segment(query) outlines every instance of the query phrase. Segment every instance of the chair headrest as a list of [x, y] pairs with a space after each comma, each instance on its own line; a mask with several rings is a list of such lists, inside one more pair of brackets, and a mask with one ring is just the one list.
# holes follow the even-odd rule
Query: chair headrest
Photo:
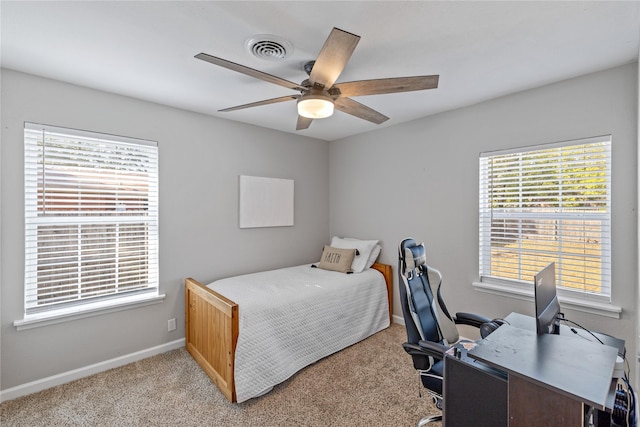
[[419, 244], [409, 246], [405, 246], [404, 251], [405, 264], [407, 273], [416, 269], [421, 270], [421, 266], [426, 266], [426, 256], [424, 242]]

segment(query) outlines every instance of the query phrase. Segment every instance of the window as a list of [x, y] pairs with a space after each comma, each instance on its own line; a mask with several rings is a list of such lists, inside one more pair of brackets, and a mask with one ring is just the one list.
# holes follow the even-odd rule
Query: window
[[611, 240], [610, 236], [611, 158], [611, 136], [605, 136], [508, 151], [481, 153], [480, 160], [480, 278], [482, 282], [522, 285], [532, 283], [534, 274], [551, 262], [556, 262], [557, 290], [573, 297], [610, 301], [611, 293]]
[[87, 304], [104, 303], [110, 304], [137, 295], [158, 296], [158, 156], [157, 143], [153, 142], [42, 125], [25, 123], [25, 315], [65, 309], [75, 311], [86, 309]]

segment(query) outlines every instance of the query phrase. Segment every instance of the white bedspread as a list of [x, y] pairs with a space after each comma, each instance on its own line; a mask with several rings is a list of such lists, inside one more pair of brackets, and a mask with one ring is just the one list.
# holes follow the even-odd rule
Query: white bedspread
[[207, 286], [239, 304], [239, 333], [235, 361], [235, 384], [237, 401], [241, 402], [268, 392], [273, 386], [282, 382], [304, 367], [355, 343], [389, 326], [389, 317], [386, 285], [382, 274], [372, 269], [356, 274], [346, 274], [314, 268], [308, 264], [299, 266], [233, 277], [216, 281]]

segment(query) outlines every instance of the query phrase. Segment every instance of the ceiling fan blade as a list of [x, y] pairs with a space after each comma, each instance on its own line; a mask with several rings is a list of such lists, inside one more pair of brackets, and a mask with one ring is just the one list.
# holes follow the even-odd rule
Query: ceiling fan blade
[[282, 86], [292, 89], [301, 91], [306, 89], [298, 84], [251, 68], [213, 56], [203, 53], [195, 55], [195, 58], [238, 72], [258, 79]]
[[346, 97], [355, 96], [372, 95], [414, 91], [438, 88], [439, 75], [430, 75], [428, 76], [400, 77], [346, 82], [336, 84], [334, 87], [339, 89], [341, 95]]
[[313, 119], [304, 117], [299, 115], [298, 116], [296, 130], [302, 130], [307, 129], [310, 125], [312, 123]]
[[220, 112], [227, 112], [239, 110], [254, 107], [265, 105], [282, 102], [292, 100], [299, 98], [299, 95], [291, 95], [260, 101], [236, 106], [218, 110]]
[[341, 111], [376, 124], [381, 124], [390, 118], [371, 108], [349, 98], [343, 97], [339, 97], [334, 102], [335, 108]]
[[322, 85], [327, 89], [331, 88], [343, 70], [346, 64], [349, 60], [361, 37], [336, 28], [333, 28], [317, 58], [309, 76], [309, 81], [313, 84], [317, 83]]

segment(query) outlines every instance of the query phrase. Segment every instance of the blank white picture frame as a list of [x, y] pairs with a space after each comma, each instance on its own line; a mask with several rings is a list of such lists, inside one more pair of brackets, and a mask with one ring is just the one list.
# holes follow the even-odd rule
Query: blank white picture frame
[[286, 179], [249, 176], [241, 175], [239, 179], [239, 228], [273, 227], [294, 226], [294, 180]]

